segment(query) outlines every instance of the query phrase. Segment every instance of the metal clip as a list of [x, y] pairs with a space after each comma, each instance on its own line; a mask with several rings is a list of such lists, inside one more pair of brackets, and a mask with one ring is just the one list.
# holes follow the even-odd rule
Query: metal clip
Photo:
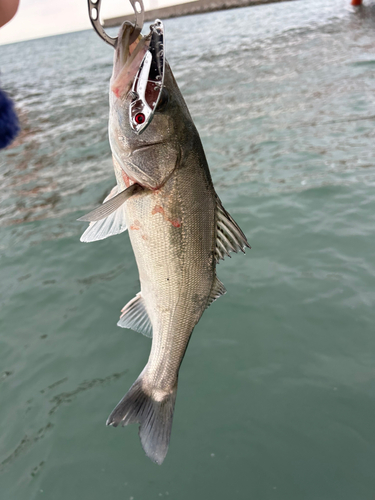
[[[113, 38], [108, 35], [105, 31], [103, 27], [100, 22], [100, 14], [101, 0], [88, 0], [88, 7], [90, 20], [93, 27], [97, 33], [105, 42], [109, 44], [115, 48], [117, 43], [118, 37]], [[144, 9], [143, 0], [129, 0], [133, 8], [136, 18], [133, 30], [131, 34], [129, 40], [131, 44], [136, 40], [140, 33], [143, 27], [144, 19]]]

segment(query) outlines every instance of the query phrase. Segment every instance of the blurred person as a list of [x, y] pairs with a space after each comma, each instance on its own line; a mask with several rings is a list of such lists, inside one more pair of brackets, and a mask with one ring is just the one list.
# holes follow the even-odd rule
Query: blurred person
[[0, 0], [0, 27], [4, 25], [12, 19], [16, 13], [19, 5], [19, 0]]
[[[12, 101], [4, 91], [0, 89], [0, 149], [7, 147], [15, 138], [20, 130], [18, 118], [14, 109], [14, 105]], [[19, 0], [0, 0], [0, 28], [12, 19], [16, 13], [19, 5]]]

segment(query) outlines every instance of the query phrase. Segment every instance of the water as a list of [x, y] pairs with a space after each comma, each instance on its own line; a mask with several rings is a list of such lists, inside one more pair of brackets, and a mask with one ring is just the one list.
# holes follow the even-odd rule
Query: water
[[120, 308], [140, 290], [135, 263], [127, 234], [90, 244], [78, 242], [85, 225], [75, 220], [98, 204], [114, 184], [107, 134], [107, 98], [113, 51], [89, 31], [0, 47], [2, 84], [18, 102], [24, 132], [14, 147], [1, 153], [0, 264], [1, 313], [0, 318], [0, 500], [65, 499], [148, 499], [365, 500], [374, 498], [375, 428], [374, 242], [375, 202], [375, 93], [374, 20], [367, 7], [360, 16], [347, 9], [348, 0], [300, 1], [166, 20], [168, 57], [202, 137], [218, 194], [249, 238], [253, 250], [222, 262], [217, 271], [229, 292], [207, 310], [196, 328], [182, 367], [170, 451], [161, 468], [144, 457], [135, 426], [115, 429], [104, 427], [105, 419], [145, 365], [150, 347], [149, 340], [137, 333], [115, 327]]

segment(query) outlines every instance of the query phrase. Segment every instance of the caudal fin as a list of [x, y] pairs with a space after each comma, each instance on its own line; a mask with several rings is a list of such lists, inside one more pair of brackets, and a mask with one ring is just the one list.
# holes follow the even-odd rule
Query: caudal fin
[[128, 392], [111, 413], [107, 420], [107, 425], [111, 425], [117, 427], [120, 423], [124, 426], [129, 424], [138, 422], [140, 425], [139, 430], [139, 434], [144, 451], [149, 458], [158, 464], [162, 464], [167, 453], [170, 439], [177, 388], [177, 384], [172, 392], [157, 400], [147, 394], [142, 386], [142, 376], [140, 376], [132, 386]]

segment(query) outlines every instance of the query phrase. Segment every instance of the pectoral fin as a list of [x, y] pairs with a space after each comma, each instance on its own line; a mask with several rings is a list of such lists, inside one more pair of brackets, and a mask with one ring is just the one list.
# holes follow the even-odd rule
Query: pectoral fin
[[133, 195], [144, 189], [138, 184], [133, 184], [109, 200], [104, 203], [99, 207], [95, 209], [87, 214], [76, 220], [81, 221], [94, 222], [104, 219], [112, 214], [128, 199]]
[[[91, 222], [80, 238], [80, 242], [90, 242], [102, 240], [108, 237], [122, 233], [127, 229], [125, 214], [125, 205], [123, 204], [109, 216], [99, 221]], [[118, 186], [116, 185], [112, 189], [108, 196], [104, 199], [103, 204], [115, 197], [118, 193]]]
[[126, 231], [127, 227], [125, 216], [125, 205], [122, 205], [110, 215], [104, 219], [90, 223], [87, 229], [85, 230], [80, 239], [81, 242], [90, 242], [102, 240], [114, 235], [116, 235]]
[[217, 238], [215, 256], [218, 263], [220, 259], [224, 259], [225, 254], [230, 257], [229, 252], [236, 252], [241, 251], [245, 254], [244, 250], [246, 247], [251, 248], [244, 234], [238, 225], [222, 205], [220, 200], [217, 199], [216, 217], [217, 225]]

